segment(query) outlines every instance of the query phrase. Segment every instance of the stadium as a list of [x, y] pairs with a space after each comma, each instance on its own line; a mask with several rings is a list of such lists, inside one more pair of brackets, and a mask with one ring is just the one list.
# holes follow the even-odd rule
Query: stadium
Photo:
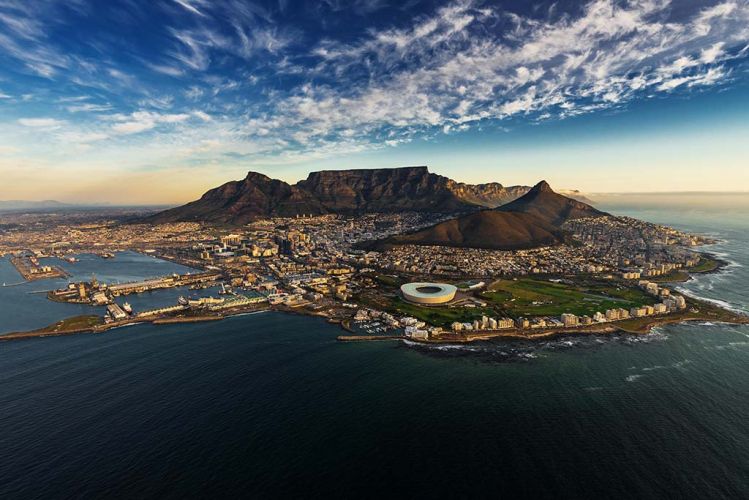
[[417, 282], [415, 283], [408, 283], [401, 286], [400, 290], [404, 299], [412, 303], [424, 305], [435, 305], [450, 303], [455, 297], [457, 290], [455, 286], [449, 284]]

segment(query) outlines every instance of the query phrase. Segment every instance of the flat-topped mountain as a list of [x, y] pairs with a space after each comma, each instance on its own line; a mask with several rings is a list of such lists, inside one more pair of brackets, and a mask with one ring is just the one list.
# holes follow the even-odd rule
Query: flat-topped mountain
[[546, 182], [542, 181], [521, 197], [514, 201], [493, 210], [484, 210], [449, 220], [413, 233], [396, 236], [381, 241], [363, 245], [366, 248], [383, 250], [398, 245], [429, 245], [506, 250], [525, 249], [558, 244], [564, 242], [565, 234], [561, 227], [563, 223], [569, 220], [587, 217], [597, 217], [608, 215], [591, 206], [555, 193]]
[[289, 216], [308, 214], [351, 214], [410, 211], [445, 213], [498, 207], [525, 194], [529, 188], [524, 186], [505, 187], [497, 183], [472, 185], [460, 183], [446, 177], [429, 172], [427, 166], [389, 169], [360, 169], [311, 172], [307, 178], [293, 185], [251, 171], [244, 180], [230, 182], [207, 192], [197, 201], [150, 216], [147, 221], [157, 223], [183, 221], [199, 221], [216, 223], [243, 224], [260, 217]]

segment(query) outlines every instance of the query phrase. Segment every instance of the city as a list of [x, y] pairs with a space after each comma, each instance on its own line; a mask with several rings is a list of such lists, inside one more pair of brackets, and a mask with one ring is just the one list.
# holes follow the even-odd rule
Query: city
[[[107, 329], [140, 321], [205, 321], [240, 313], [274, 309], [324, 317], [348, 330], [341, 340], [406, 338], [427, 342], [462, 342], [507, 335], [536, 336], [573, 330], [596, 332], [642, 329], [675, 318], [732, 319], [714, 306], [672, 293], [665, 283], [687, 279], [690, 272], [710, 272], [720, 267], [720, 261], [695, 249], [712, 240], [631, 218], [610, 216], [570, 220], [564, 226], [571, 238], [562, 245], [515, 251], [406, 245], [380, 252], [361, 249], [359, 244], [432, 225], [451, 218], [454, 213], [403, 213], [354, 216], [330, 215], [259, 219], [243, 226], [230, 228], [190, 222], [146, 225], [135, 219], [102, 218], [73, 224], [33, 219], [3, 228], [0, 252], [11, 255], [18, 270], [32, 277], [26, 263], [36, 263], [33, 271], [43, 277], [68, 276], [60, 266], [39, 266], [39, 258], [54, 257], [74, 267], [77, 253], [94, 253], [106, 260], [127, 249], [197, 269], [193, 274], [151, 277], [146, 281], [123, 283], [75, 282], [47, 293], [50, 301], [107, 306], [103, 318], [71, 319], [52, 328], [57, 333]], [[438, 306], [410, 304], [397, 289], [401, 284], [421, 279], [451, 281], [459, 285], [458, 298]], [[216, 294], [190, 300], [183, 297], [172, 305], [137, 311], [118, 297], [170, 288], [208, 289]], [[537, 296], [526, 309], [518, 308], [511, 288], [504, 289], [509, 298], [495, 299], [503, 281], [521, 279]], [[567, 288], [566, 293], [582, 293], [578, 301], [569, 303], [544, 294], [544, 283]], [[18, 332], [24, 337], [35, 332]]]

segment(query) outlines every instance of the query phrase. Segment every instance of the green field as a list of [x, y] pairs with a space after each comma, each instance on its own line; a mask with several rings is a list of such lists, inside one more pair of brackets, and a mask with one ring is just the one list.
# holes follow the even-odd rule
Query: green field
[[103, 323], [102, 316], [85, 315], [83, 316], [77, 316], [65, 319], [39, 330], [39, 332], [48, 332], [50, 333], [92, 328]]
[[502, 280], [492, 283], [487, 291], [480, 294], [480, 297], [487, 301], [501, 314], [512, 317], [531, 316], [558, 316], [564, 313], [592, 316], [596, 312], [603, 312], [608, 309], [615, 308], [629, 309], [636, 306], [655, 303], [655, 299], [637, 288], [623, 286], [613, 282], [587, 281], [573, 284], [559, 283], [528, 278], [523, 278], [516, 280]]
[[475, 319], [480, 319], [483, 315], [494, 316], [495, 312], [489, 308], [472, 308], [458, 307], [436, 306], [423, 306], [412, 304], [397, 298], [392, 301], [392, 308], [401, 314], [412, 316], [433, 325], [442, 326], [446, 326], [456, 321], [465, 322], [469, 322]]
[[713, 259], [706, 257], [702, 257], [698, 265], [687, 269], [689, 272], [700, 273], [712, 272], [719, 267], [720, 263]]
[[643, 278], [656, 283], [666, 283], [685, 282], [689, 280], [690, 276], [688, 272], [683, 270], [675, 270], [665, 275], [652, 277]]

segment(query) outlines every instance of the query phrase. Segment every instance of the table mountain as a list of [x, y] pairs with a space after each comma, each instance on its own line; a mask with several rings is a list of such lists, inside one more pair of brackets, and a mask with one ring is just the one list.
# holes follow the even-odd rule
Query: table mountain
[[244, 180], [230, 182], [207, 192], [198, 200], [151, 216], [147, 220], [154, 223], [182, 221], [200, 221], [214, 223], [241, 224], [263, 217], [334, 213], [339, 214], [414, 211], [444, 213], [476, 210], [487, 207], [493, 208], [513, 200], [527, 192], [529, 188], [524, 186], [505, 187], [497, 183], [472, 185], [463, 183], [429, 172], [427, 167], [405, 167], [393, 169], [361, 169], [311, 172], [307, 178], [293, 185], [251, 171]]

